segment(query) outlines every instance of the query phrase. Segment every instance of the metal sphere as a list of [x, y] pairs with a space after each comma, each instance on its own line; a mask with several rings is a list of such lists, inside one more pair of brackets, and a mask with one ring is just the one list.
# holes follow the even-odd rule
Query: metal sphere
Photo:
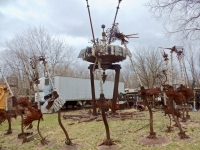
[[104, 23], [103, 25], [100, 26], [104, 29], [105, 27]]

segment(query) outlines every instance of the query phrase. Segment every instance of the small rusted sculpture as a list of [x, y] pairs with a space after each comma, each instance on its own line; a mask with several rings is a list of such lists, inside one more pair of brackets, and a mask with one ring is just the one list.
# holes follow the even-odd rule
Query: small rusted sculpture
[[138, 95], [143, 99], [146, 104], [147, 107], [149, 112], [150, 118], [150, 133], [148, 137], [147, 135], [147, 138], [152, 139], [157, 139], [156, 134], [154, 131], [153, 126], [153, 115], [150, 105], [149, 107], [148, 99], [149, 97], [155, 95], [153, 96], [158, 96], [161, 91], [160, 88], [152, 88], [148, 91], [143, 87], [141, 87], [141, 88]]
[[53, 90], [51, 94], [44, 96], [44, 99], [47, 100], [48, 103], [46, 107], [47, 110], [51, 109], [53, 106], [53, 110], [56, 112], [58, 112], [58, 119], [59, 125], [60, 125], [62, 129], [65, 134], [66, 138], [65, 143], [67, 145], [72, 145], [72, 143], [66, 130], [63, 125], [61, 121], [61, 110], [60, 110], [63, 105], [64, 105], [65, 101], [63, 98], [61, 98], [55, 89], [54, 85], [53, 85], [51, 77], [49, 71], [47, 67], [47, 63], [45, 58], [44, 56], [40, 56], [35, 58], [39, 61], [42, 61], [43, 63], [45, 72], [47, 72], [47, 75], [50, 81], [51, 85], [53, 88]]
[[[24, 132], [24, 128], [23, 123], [24, 117], [23, 115], [26, 108], [31, 106], [31, 102], [30, 104], [29, 99], [28, 97], [20, 97], [14, 101], [18, 102], [17, 103], [16, 107], [15, 105], [18, 114], [21, 116], [21, 122], [22, 120], [21, 127], [21, 132], [22, 133], [18, 134], [18, 138], [23, 139], [28, 136], [33, 134], [32, 132], [28, 133]], [[32, 123], [31, 125], [30, 123], [28, 127], [29, 129], [33, 127]]]
[[173, 131], [172, 130], [171, 121], [171, 116], [169, 115], [172, 115], [173, 110], [174, 112], [174, 116], [177, 118], [178, 122], [180, 117], [181, 119], [182, 115], [183, 114], [179, 113], [181, 112], [176, 109], [172, 110], [173, 108], [170, 107], [170, 101], [172, 101], [168, 98], [166, 98], [166, 104], [168, 105], [164, 105], [163, 109], [166, 117], [167, 114], [170, 120], [170, 125], [166, 127], [168, 128], [164, 131], [169, 132]]
[[[184, 119], [190, 119], [189, 111], [188, 108], [185, 108], [185, 104], [189, 105], [187, 104], [189, 104], [189, 100], [190, 100], [194, 98], [194, 93], [192, 89], [188, 88], [181, 84], [180, 87], [177, 88], [176, 91], [182, 93], [184, 96], [186, 101], [187, 102], [183, 104], [185, 109], [186, 109], [186, 118]], [[184, 118], [184, 115], [183, 116]]]
[[168, 85], [163, 85], [163, 90], [166, 94], [168, 98], [168, 105], [170, 109], [171, 113], [172, 116], [174, 120], [180, 131], [178, 134], [180, 137], [180, 139], [186, 139], [190, 137], [186, 135], [185, 132], [186, 131], [183, 131], [180, 123], [176, 117], [175, 116], [175, 109], [173, 105], [173, 100], [176, 103], [180, 104], [185, 103], [185, 101], [184, 96], [180, 93], [174, 90], [172, 86]]

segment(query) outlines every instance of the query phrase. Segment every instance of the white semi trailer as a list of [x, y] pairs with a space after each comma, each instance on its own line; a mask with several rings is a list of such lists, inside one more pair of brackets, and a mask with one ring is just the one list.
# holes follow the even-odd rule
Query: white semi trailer
[[[71, 102], [72, 101], [91, 101], [92, 99], [91, 88], [91, 84], [90, 79], [86, 79], [80, 78], [70, 77], [56, 76], [51, 78], [54, 85], [55, 89], [59, 94], [62, 97], [67, 101]], [[48, 79], [44, 77], [43, 77], [38, 80], [40, 80], [40, 84], [38, 85], [39, 91], [39, 100], [43, 100], [45, 95], [47, 95], [51, 93], [51, 88], [52, 90], [50, 83]], [[112, 99], [113, 95], [114, 86], [114, 82], [112, 81], [105, 81], [105, 82], [103, 85], [104, 94], [106, 99]], [[94, 80], [95, 90], [95, 94], [96, 100], [98, 100], [100, 95], [100, 81], [98, 80]], [[118, 88], [118, 92], [124, 92], [124, 84], [123, 82], [119, 82]], [[35, 99], [37, 102], [37, 93], [35, 93]]]

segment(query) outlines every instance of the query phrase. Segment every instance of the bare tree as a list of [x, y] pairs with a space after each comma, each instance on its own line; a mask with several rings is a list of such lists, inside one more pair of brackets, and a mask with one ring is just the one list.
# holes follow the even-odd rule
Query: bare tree
[[[157, 74], [163, 69], [163, 63], [162, 56], [160, 52], [157, 48], [149, 46], [147, 47], [140, 47], [136, 48], [134, 53], [132, 53], [134, 57], [133, 57], [135, 64], [137, 70], [143, 84], [143, 85], [148, 87], [157, 86], [158, 84]], [[137, 87], [138, 85], [138, 84], [135, 76], [129, 76], [133, 78], [127, 79], [130, 80], [126, 82], [130, 82], [132, 79], [132, 81]], [[123, 74], [124, 75], [125, 75], [124, 71]], [[132, 70], [131, 67], [130, 70]], [[128, 73], [127, 71], [126, 75]]]
[[136, 75], [135, 75], [130, 62], [129, 61], [125, 61], [122, 67], [121, 74], [124, 84], [125, 82], [125, 87], [128, 88], [134, 88], [138, 87]]
[[185, 53], [184, 57], [186, 62], [185, 62], [187, 66], [186, 67], [188, 74], [188, 86], [190, 87], [194, 87], [195, 85], [193, 84], [199, 84], [198, 80], [199, 76], [199, 71], [200, 71], [197, 64], [198, 64], [198, 58], [200, 55], [199, 50], [197, 46], [188, 44], [187, 48], [186, 46], [187, 51], [185, 51]]
[[[21, 89], [25, 88], [26, 90], [28, 87], [28, 81], [32, 81], [33, 73], [30, 64], [30, 58], [34, 56], [45, 56], [48, 64], [49, 69], [50, 67], [50, 72], [53, 76], [57, 75], [62, 74], [63, 70], [67, 71], [68, 68], [70, 72], [70, 65], [74, 63], [75, 58], [74, 47], [67, 44], [62, 40], [56, 38], [50, 35], [44, 28], [40, 27], [37, 28], [35, 27], [31, 28], [29, 28], [21, 34], [20, 35], [16, 35], [13, 39], [6, 41], [7, 49], [1, 53], [1, 60], [3, 64], [5, 64], [7, 70], [9, 70], [9, 74], [14, 74], [18, 77], [19, 85], [20, 85], [19, 92], [22, 93]], [[40, 76], [43, 76], [43, 70], [42, 65], [41, 63], [39, 70]]]
[[197, 40], [200, 38], [200, 1], [198, 0], [150, 0], [146, 5], [157, 19], [161, 19], [163, 20], [166, 27], [166, 32], [167, 30], [168, 35], [173, 35], [175, 34], [179, 36], [179, 38]]

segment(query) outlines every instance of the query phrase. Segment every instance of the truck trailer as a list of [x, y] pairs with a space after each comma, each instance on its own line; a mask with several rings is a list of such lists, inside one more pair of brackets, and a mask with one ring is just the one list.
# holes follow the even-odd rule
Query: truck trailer
[[[90, 101], [92, 100], [91, 85], [90, 79], [78, 78], [73, 77], [55, 76], [56, 77], [52, 77], [52, 81], [55, 88], [54, 90], [56, 90], [61, 97], [65, 99], [65, 100], [68, 104], [71, 102], [79, 102]], [[38, 85], [39, 93], [39, 101], [44, 99], [44, 96], [50, 94], [53, 89], [52, 88], [51, 84], [47, 78], [43, 77], [38, 80], [40, 80], [40, 84]], [[113, 98], [114, 82], [112, 81], [105, 81], [103, 85], [103, 91], [106, 99], [111, 99]], [[95, 99], [98, 100], [100, 95], [100, 80], [94, 80], [95, 92]], [[119, 82], [118, 88], [118, 92], [124, 92], [124, 84], [123, 82]], [[37, 98], [37, 93], [35, 93], [35, 99], [37, 102], [38, 96]]]

